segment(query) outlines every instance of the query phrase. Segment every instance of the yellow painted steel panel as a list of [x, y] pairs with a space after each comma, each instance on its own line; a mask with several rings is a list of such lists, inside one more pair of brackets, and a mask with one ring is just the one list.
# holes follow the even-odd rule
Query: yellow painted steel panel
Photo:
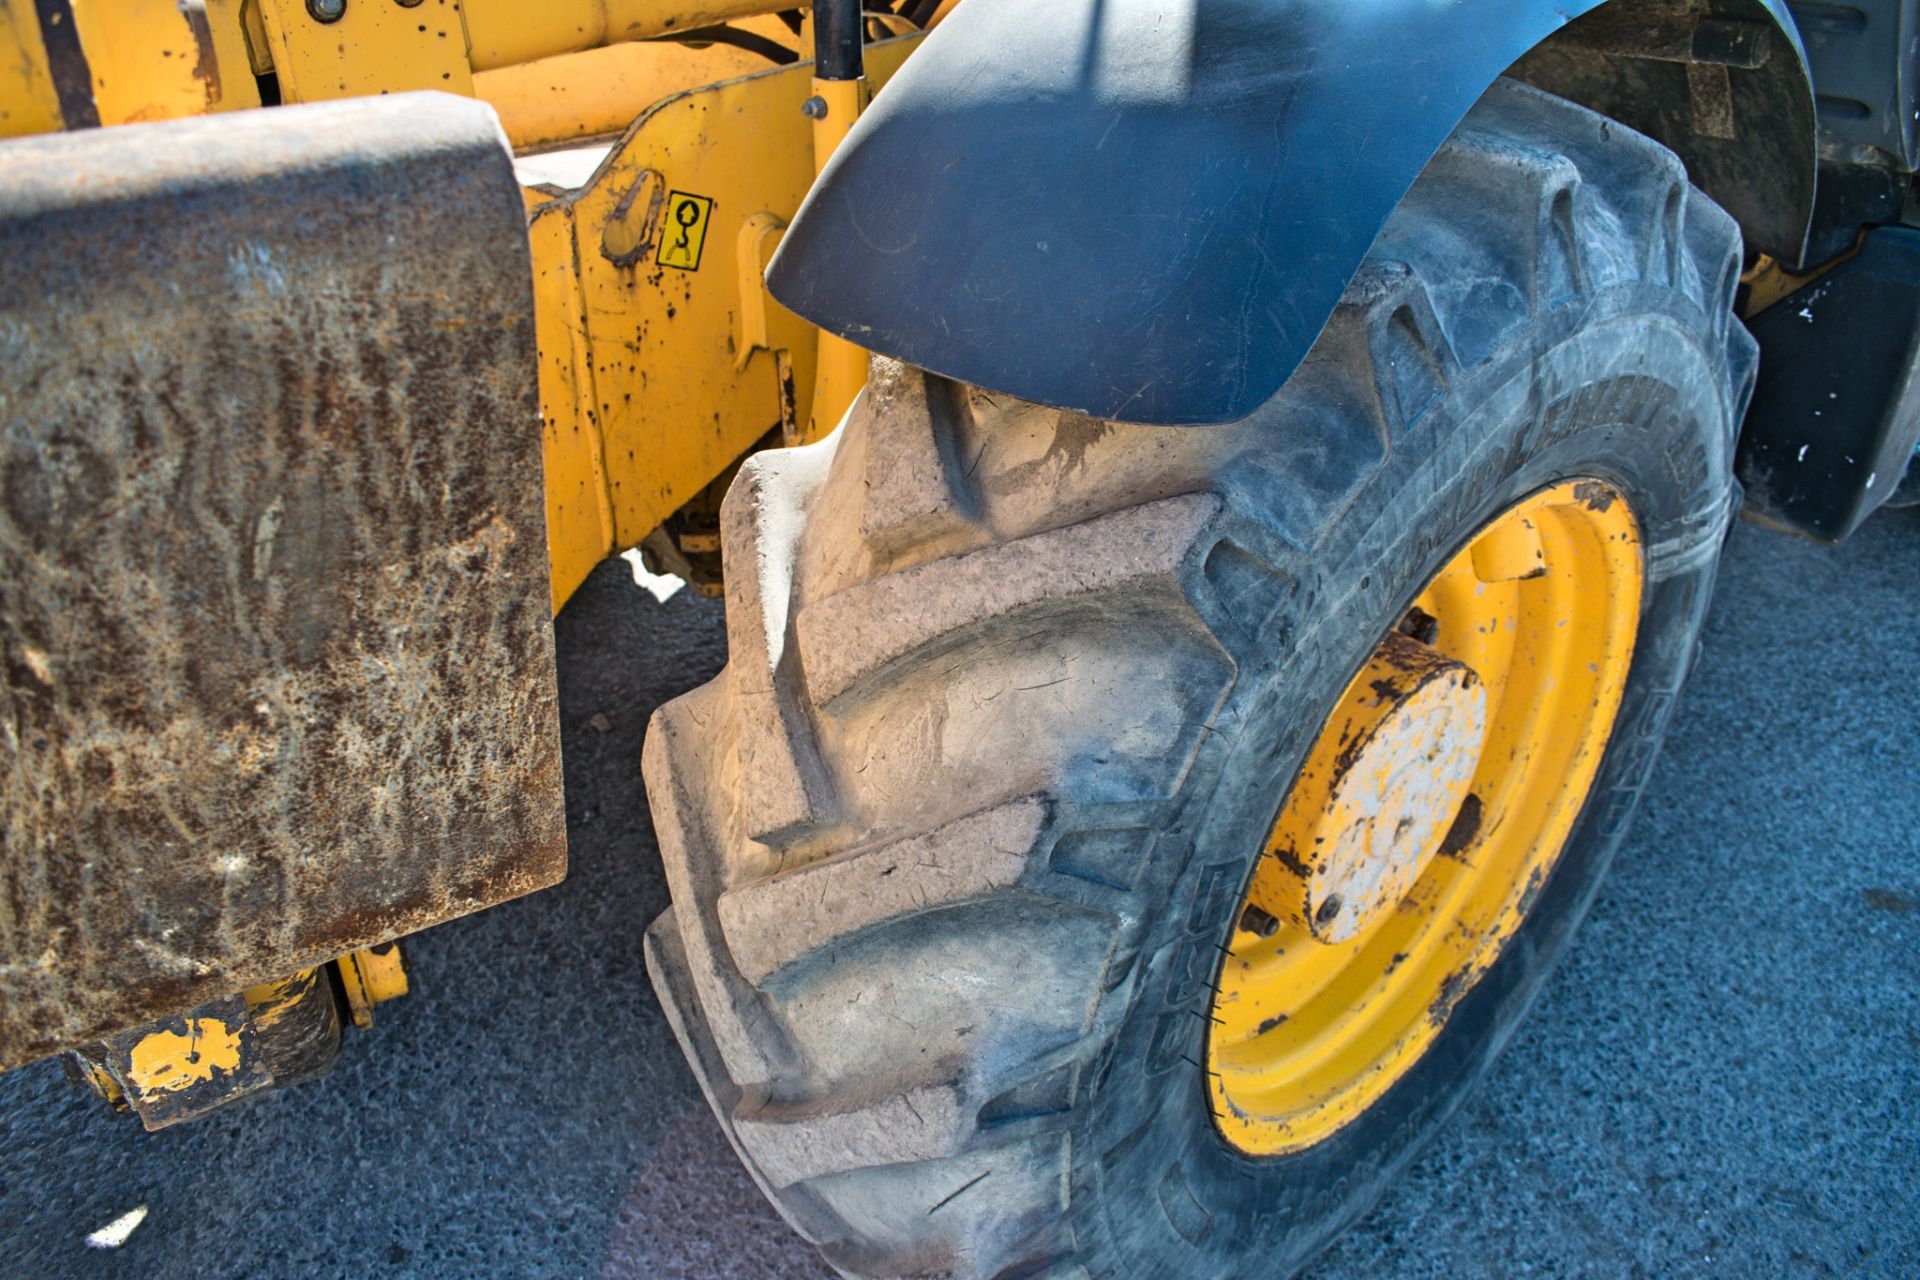
[[718, 24], [747, 16], [770, 13], [793, 5], [760, 0], [539, 0], [466, 0], [467, 26], [473, 34], [472, 67], [478, 71], [529, 62], [559, 54]]
[[58, 99], [31, 0], [0, 0], [0, 138], [58, 131], [63, 123]]
[[92, 78], [92, 92], [101, 125], [174, 119], [206, 113], [213, 107], [221, 91], [211, 27], [205, 10], [198, 5], [182, 6], [175, 0], [71, 0], [71, 9]]
[[[866, 381], [870, 353], [836, 334], [820, 333], [817, 340], [817, 370], [812, 406], [799, 420], [804, 424], [798, 443], [812, 443], [827, 436], [835, 428]], [[864, 77], [854, 80], [813, 80], [812, 89], [824, 111], [813, 119], [813, 141], [816, 169], [823, 169], [870, 100], [870, 81]]]
[[[209, 107], [211, 111], [226, 111], [253, 108], [261, 105], [244, 13], [251, 0], [204, 0], [206, 23], [211, 34], [217, 83]], [[267, 55], [262, 36], [259, 56], [263, 61]]]
[[[788, 438], [794, 423], [807, 423], [813, 396], [817, 331], [767, 297], [760, 282], [764, 258], [810, 187], [814, 172], [813, 124], [800, 110], [813, 91], [810, 64], [802, 63], [683, 93], [651, 107], [615, 146], [587, 185], [538, 206], [533, 219], [541, 374], [556, 609], [604, 553], [635, 545], [766, 436]], [[920, 39], [908, 37], [868, 47], [868, 76], [877, 87], [897, 69]], [[701, 208], [699, 254], [662, 253], [662, 236], [691, 236], [696, 228], [675, 218], [676, 209]], [[603, 466], [610, 534], [600, 545], [589, 501], [597, 497], [595, 450]], [[574, 240], [570, 260], [549, 242], [564, 224]], [[570, 265], [577, 274], [577, 303], [557, 276]]]
[[[601, 415], [617, 546], [633, 545], [780, 422], [781, 393], [771, 352], [757, 353], [736, 370], [733, 332], [740, 306], [735, 233], [744, 219], [764, 211], [789, 219], [812, 182], [813, 170], [809, 125], [800, 109], [809, 92], [809, 69], [798, 67], [763, 73], [667, 100], [641, 118], [593, 182], [570, 202], [576, 223], [580, 286], [591, 339], [588, 410]], [[712, 200], [717, 218], [697, 271], [655, 263], [668, 191]], [[797, 386], [812, 386], [813, 334], [783, 311], [770, 324], [769, 343], [794, 351]], [[630, 200], [647, 182], [657, 186], [658, 199]]]
[[554, 203], [535, 213], [531, 223], [538, 373], [543, 430], [543, 453], [552, 604], [556, 612], [616, 544], [598, 418], [588, 401], [587, 332], [573, 259], [573, 221], [570, 208]]
[[347, 1014], [356, 1027], [366, 1029], [372, 1027], [374, 1005], [407, 995], [410, 988], [407, 970], [399, 942], [391, 942], [341, 956], [334, 965], [345, 1000]]
[[283, 102], [306, 102], [431, 88], [469, 96], [474, 92], [461, 4], [457, 2], [404, 7], [390, 0], [346, 0], [336, 22], [316, 21], [304, 0], [260, 0], [262, 18]]
[[730, 46], [714, 45], [702, 50], [670, 42], [619, 44], [475, 74], [473, 91], [496, 108], [515, 151], [534, 150], [584, 138], [619, 134], [648, 106], [662, 99], [699, 86], [764, 70], [770, 65], [765, 57]]

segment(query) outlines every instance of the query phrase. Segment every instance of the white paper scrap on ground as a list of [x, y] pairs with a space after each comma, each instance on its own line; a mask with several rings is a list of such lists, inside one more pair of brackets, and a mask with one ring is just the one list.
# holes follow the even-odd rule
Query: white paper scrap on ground
[[148, 1207], [142, 1204], [88, 1235], [84, 1241], [89, 1247], [103, 1249], [117, 1249], [123, 1245], [148, 1214]]
[[654, 574], [647, 570], [638, 548], [623, 553], [622, 556], [630, 565], [635, 583], [648, 591], [659, 603], [664, 603], [681, 590], [687, 584], [677, 576]]

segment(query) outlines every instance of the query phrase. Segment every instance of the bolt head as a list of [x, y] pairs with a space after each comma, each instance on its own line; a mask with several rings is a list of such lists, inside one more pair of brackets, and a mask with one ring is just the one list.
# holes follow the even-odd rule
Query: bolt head
[[316, 21], [325, 24], [336, 22], [343, 17], [346, 6], [346, 0], [307, 0], [306, 6], [310, 16]]
[[1239, 923], [1241, 928], [1262, 938], [1272, 938], [1280, 929], [1281, 923], [1279, 919], [1260, 907], [1251, 903], [1246, 906]]
[[824, 119], [828, 113], [828, 105], [823, 97], [816, 95], [807, 99], [802, 105], [801, 109], [804, 116], [809, 119], [816, 120]]
[[1344, 906], [1341, 896], [1336, 893], [1330, 895], [1319, 904], [1314, 914], [1314, 924], [1323, 928], [1331, 926], [1340, 914]]

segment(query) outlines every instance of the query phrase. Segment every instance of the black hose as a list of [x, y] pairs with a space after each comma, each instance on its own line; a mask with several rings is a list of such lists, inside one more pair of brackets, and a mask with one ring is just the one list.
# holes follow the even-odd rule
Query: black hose
[[764, 57], [776, 65], [788, 65], [799, 61], [799, 53], [764, 36], [722, 25], [694, 28], [652, 38], [656, 41], [700, 45], [720, 44], [738, 48]]
[[911, 3], [904, 4], [899, 12], [917, 27], [925, 28], [939, 8], [941, 0], [911, 0]]

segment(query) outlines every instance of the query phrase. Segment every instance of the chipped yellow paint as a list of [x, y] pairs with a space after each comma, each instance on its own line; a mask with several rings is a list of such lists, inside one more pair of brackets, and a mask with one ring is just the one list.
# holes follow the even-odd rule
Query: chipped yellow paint
[[[729, 46], [645, 42], [652, 36], [723, 21], [797, 51], [802, 43], [775, 15], [775, 0], [553, 0], [537, 5], [504, 0], [439, 0], [411, 5], [395, 0], [363, 0], [345, 5], [338, 21], [322, 23], [298, 0], [70, 0], [74, 23], [92, 74], [95, 105], [102, 125], [154, 120], [260, 106], [258, 75], [274, 75], [283, 102], [301, 102], [429, 88], [478, 96], [496, 105], [513, 146], [524, 149], [617, 134], [648, 105], [678, 91], [763, 69], [764, 56]], [[26, 0], [0, 0], [0, 137], [59, 131], [64, 124], [34, 6]]]
[[375, 1005], [406, 995], [409, 989], [408, 975], [399, 943], [393, 942], [345, 955], [335, 962], [352, 1022], [362, 1030], [373, 1025], [372, 1009]]
[[565, 207], [542, 199], [543, 207], [535, 209], [529, 228], [533, 259], [538, 391], [543, 423], [543, 466], [552, 609], [557, 612], [595, 566], [615, 548], [617, 537], [607, 480], [599, 412], [592, 403], [587, 328], [574, 258], [574, 224]]
[[162, 1029], [144, 1037], [130, 1052], [129, 1084], [139, 1093], [177, 1092], [212, 1079], [216, 1072], [232, 1072], [240, 1066], [240, 1031], [214, 1018], [195, 1017], [173, 1022], [183, 1030]]
[[[536, 5], [514, 0], [442, 0], [405, 6], [397, 0], [351, 0], [334, 22], [317, 21], [303, 0], [256, 0], [263, 49], [256, 50], [255, 69], [277, 74], [283, 100], [291, 103], [429, 88], [504, 102], [502, 114], [544, 136], [541, 143], [617, 131], [657, 96], [764, 65], [766, 60], [722, 46], [719, 54], [698, 59], [707, 68], [694, 79], [695, 55], [713, 52], [670, 45], [639, 46], [650, 37], [736, 20], [758, 32], [754, 19], [779, 7], [770, 0], [544, 0]], [[575, 54], [601, 55], [575, 62]], [[610, 53], [623, 46], [634, 53]]]
[[249, 1021], [256, 1031], [267, 1031], [279, 1022], [311, 993], [320, 976], [319, 969], [306, 969], [284, 978], [248, 988], [241, 994], [247, 1006]]
[[177, 0], [70, 0], [70, 6], [92, 78], [93, 99], [101, 125], [183, 118], [234, 105], [259, 105], [253, 79], [244, 66], [238, 68], [238, 102], [226, 102], [211, 25], [201, 13], [195, 22]]
[[1274, 920], [1289, 921], [1319, 943], [1342, 944], [1360, 936], [1403, 899], [1425, 869], [1467, 794], [1485, 741], [1487, 696], [1484, 683], [1465, 665], [1407, 635], [1390, 633], [1346, 690], [1321, 736], [1338, 751], [1316, 752], [1304, 766], [1268, 839], [1268, 855], [1253, 883], [1252, 902]]
[[[1577, 480], [1557, 485], [1515, 505], [1485, 528], [1426, 585], [1408, 618], [1433, 620], [1432, 633], [1419, 638], [1449, 663], [1476, 673], [1485, 688], [1485, 728], [1468, 788], [1436, 787], [1428, 802], [1448, 807], [1441, 821], [1408, 827], [1424, 841], [1444, 832], [1440, 846], [1411, 852], [1419, 874], [1388, 910], [1373, 910], [1350, 937], [1319, 936], [1294, 904], [1314, 840], [1343, 832], [1352, 812], [1320, 822], [1328, 807], [1325, 791], [1282, 805], [1231, 938], [1214, 997], [1208, 1047], [1208, 1086], [1219, 1132], [1239, 1151], [1265, 1157], [1300, 1150], [1326, 1139], [1370, 1108], [1430, 1047], [1460, 998], [1496, 960], [1549, 875], [1591, 788], [1619, 709], [1637, 633], [1644, 570], [1637, 525], [1624, 499], [1601, 480]], [[1305, 779], [1340, 775], [1342, 754], [1370, 723], [1353, 712], [1380, 674], [1370, 662], [1349, 686], [1301, 771]], [[1543, 572], [1526, 568], [1536, 542]]]
[[666, 97], [707, 84], [764, 70], [768, 61], [756, 53], [720, 44], [698, 49], [676, 43], [644, 42], [619, 44], [476, 73], [473, 78], [474, 93], [496, 108], [511, 145], [518, 151], [553, 147], [584, 139], [616, 136], [650, 105]]
[[65, 1060], [73, 1065], [87, 1085], [92, 1090], [115, 1111], [123, 1112], [129, 1109], [129, 1105], [119, 1081], [99, 1062], [79, 1052], [69, 1052]]
[[1857, 255], [1866, 243], [1867, 229], [1862, 229], [1852, 246], [1845, 252], [1803, 273], [1788, 272], [1775, 258], [1763, 253], [1756, 255], [1755, 261], [1741, 274], [1740, 281], [1746, 290], [1739, 309], [1742, 319], [1748, 319], [1773, 306]]
[[270, 69], [268, 48], [256, 0], [204, 0], [204, 9], [214, 57], [210, 73], [214, 83], [209, 95], [209, 111], [226, 111], [256, 108], [261, 105], [257, 75]]
[[467, 27], [472, 33], [472, 64], [476, 71], [520, 64], [565, 53], [724, 23], [789, 7], [775, 0], [451, 0], [465, 6]]
[[345, 3], [340, 19], [326, 24], [313, 19], [305, 0], [259, 0], [267, 43], [283, 101], [292, 103], [431, 89], [471, 96], [474, 90], [465, 19], [459, 2], [404, 7], [390, 0]]
[[[758, 280], [762, 262], [812, 184], [815, 166], [814, 135], [801, 107], [814, 90], [810, 65], [802, 63], [690, 90], [649, 107], [611, 148], [585, 187], [531, 198], [536, 322], [554, 608], [558, 609], [605, 555], [637, 544], [759, 442], [777, 433], [790, 443], [813, 417], [818, 331], [768, 298]], [[713, 202], [698, 271], [658, 265], [667, 202], [672, 192], [694, 193]], [[881, 86], [919, 44], [916, 36], [869, 45], [866, 53], [870, 81]], [[857, 372], [831, 384], [848, 401], [865, 379], [863, 355]]]
[[356, 952], [347, 958], [352, 961], [361, 977], [361, 983], [368, 999], [376, 1005], [406, 995], [410, 988], [408, 974], [401, 948], [397, 941]]
[[57, 92], [52, 79], [34, 5], [28, 0], [0, 0], [0, 138], [58, 131], [63, 124]]
[[[259, 106], [259, 90], [246, 54], [246, 32], [240, 16], [240, 0], [207, 0], [199, 6], [185, 6], [178, 0], [68, 0], [74, 28], [92, 78], [92, 105], [101, 125], [127, 125]], [[61, 130], [63, 121], [33, 5], [19, 0], [0, 0], [0, 138]]]
[[[572, 192], [528, 187], [553, 609], [557, 610], [605, 556], [637, 544], [758, 445], [816, 440], [832, 429], [865, 381], [866, 353], [796, 318], [767, 296], [760, 276], [781, 232], [866, 100], [917, 48], [918, 33], [869, 45], [862, 82], [814, 82], [808, 61], [768, 70], [759, 55], [722, 45], [641, 44], [648, 37], [725, 21], [797, 51], [808, 43], [783, 25], [771, 0], [446, 0], [407, 6], [396, 0], [348, 0], [336, 22], [317, 21], [304, 0], [211, 0], [185, 8], [169, 0], [71, 0], [96, 76], [97, 105], [106, 124], [259, 105], [258, 77], [271, 74], [285, 103], [427, 89], [481, 96], [497, 107], [512, 145], [539, 150], [617, 135], [587, 184]], [[0, 104], [0, 133], [43, 132], [63, 125], [31, 5], [0, 3], [0, 52], [18, 64]], [[676, 191], [705, 198], [704, 249], [691, 263], [674, 257], [660, 240], [662, 210]], [[830, 104], [825, 118], [810, 121], [800, 107], [816, 93]]]

